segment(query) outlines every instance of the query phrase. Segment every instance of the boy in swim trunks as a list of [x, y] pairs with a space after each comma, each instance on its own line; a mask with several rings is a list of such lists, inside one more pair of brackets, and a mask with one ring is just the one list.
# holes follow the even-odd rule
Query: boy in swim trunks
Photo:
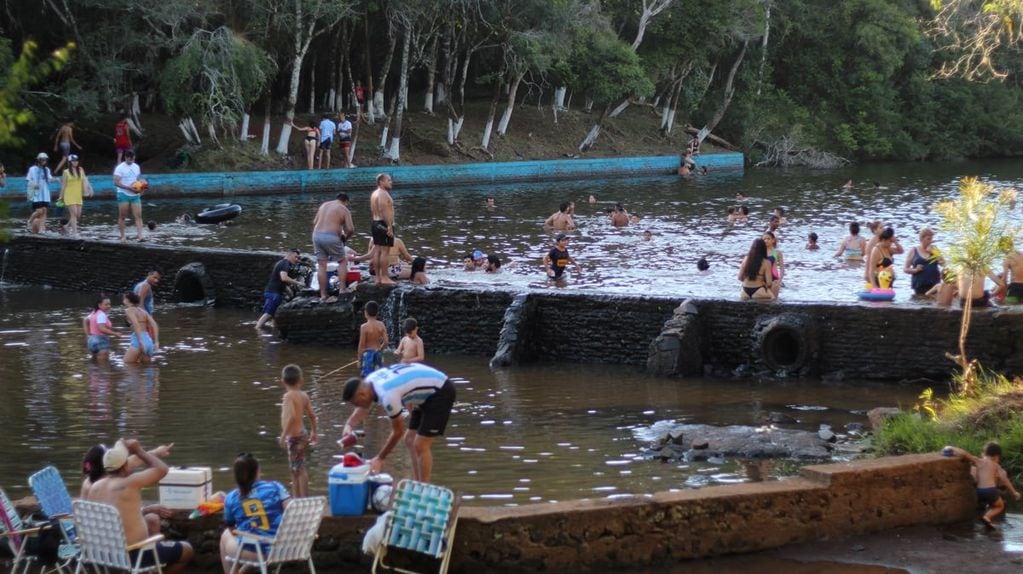
[[375, 301], [368, 301], [364, 307], [364, 314], [366, 321], [360, 328], [360, 335], [357, 353], [360, 361], [360, 370], [363, 377], [383, 367], [383, 360], [382, 351], [387, 348], [389, 342], [387, 330], [383, 323], [376, 319], [379, 312], [379, 304]]
[[981, 518], [987, 528], [994, 528], [992, 520], [1004, 511], [1005, 504], [1001, 497], [999, 486], [1003, 487], [1009, 491], [1018, 502], [1022, 498], [1020, 494], [1011, 483], [1005, 470], [1000, 466], [1001, 448], [997, 442], [990, 442], [985, 445], [982, 457], [976, 457], [960, 448], [949, 446], [945, 446], [945, 452], [968, 459], [975, 468], [975, 476], [977, 484], [977, 490], [978, 504], [984, 512]]
[[[308, 477], [305, 465], [305, 454], [308, 446], [318, 443], [317, 428], [317, 420], [307, 393], [301, 390], [304, 383], [303, 373], [299, 365], [289, 364], [281, 370], [281, 381], [286, 390], [282, 398], [281, 423], [283, 429], [278, 443], [287, 450], [292, 478], [292, 493], [297, 498], [306, 497], [308, 493]], [[303, 416], [309, 416], [311, 431], [307, 434], [303, 424]]]

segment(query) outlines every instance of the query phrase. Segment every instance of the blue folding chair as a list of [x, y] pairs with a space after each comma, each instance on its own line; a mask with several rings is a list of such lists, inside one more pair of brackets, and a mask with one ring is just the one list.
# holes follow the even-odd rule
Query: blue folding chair
[[[44, 529], [52, 527], [48, 524], [37, 526], [26, 523], [17, 512], [17, 510], [4, 491], [0, 488], [0, 540], [6, 543], [10, 551], [14, 557], [10, 572], [16, 574], [23, 565], [23, 574], [28, 574], [30, 567], [34, 564], [39, 563], [41, 557], [29, 551], [29, 539], [34, 536], [38, 536]], [[54, 567], [55, 571], [64, 573], [63, 565], [58, 562]], [[42, 565], [42, 572], [45, 573], [48, 569]]]
[[450, 551], [457, 523], [458, 501], [450, 489], [435, 485], [406, 479], [399, 482], [394, 493], [390, 516], [384, 534], [384, 540], [375, 555], [372, 572], [376, 573], [378, 566], [389, 570], [410, 574], [417, 574], [415, 571], [388, 565], [385, 561], [389, 550], [394, 549], [426, 555], [440, 562], [438, 574], [446, 574], [450, 559]]
[[52, 466], [48, 466], [29, 477], [29, 485], [41, 507], [42, 512], [50, 519], [56, 519], [60, 524], [64, 541], [59, 546], [58, 554], [61, 561], [68, 563], [76, 559], [80, 553], [80, 549], [77, 543], [77, 535], [72, 515], [72, 500], [64, 482], [58, 470]]

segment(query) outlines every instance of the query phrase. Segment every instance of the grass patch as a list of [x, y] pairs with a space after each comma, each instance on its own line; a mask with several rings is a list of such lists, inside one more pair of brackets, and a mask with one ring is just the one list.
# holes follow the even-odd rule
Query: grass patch
[[905, 413], [889, 420], [875, 436], [875, 446], [880, 454], [897, 454], [937, 452], [947, 445], [955, 445], [979, 456], [984, 443], [993, 440], [999, 442], [1003, 449], [1002, 465], [1014, 480], [1023, 479], [1023, 379], [1017, 377], [1013, 379], [981, 369], [973, 386], [967, 392], [953, 393], [946, 399], [933, 400], [929, 392], [923, 393], [915, 413]]

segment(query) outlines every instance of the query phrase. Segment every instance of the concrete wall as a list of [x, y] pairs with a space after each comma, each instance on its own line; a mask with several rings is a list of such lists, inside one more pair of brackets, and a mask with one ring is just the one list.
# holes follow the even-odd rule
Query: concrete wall
[[[666, 156], [481, 163], [441, 165], [416, 165], [346, 169], [238, 172], [178, 173], [142, 174], [152, 185], [146, 197], [189, 197], [194, 196], [222, 198], [246, 195], [269, 195], [306, 192], [367, 191], [375, 188], [375, 176], [382, 171], [390, 172], [399, 188], [444, 187], [459, 185], [549, 181], [561, 179], [600, 179], [612, 177], [665, 175], [676, 173], [680, 156]], [[699, 156], [698, 164], [713, 170], [743, 170], [744, 157], [741, 153], [716, 153]], [[113, 198], [115, 194], [111, 174], [91, 174], [90, 179], [98, 198]], [[0, 197], [24, 198], [25, 178], [11, 175], [6, 188], [0, 189]]]
[[[583, 500], [512, 507], [462, 507], [456, 532], [451, 567], [452, 573], [505, 572], [601, 572], [616, 569], [665, 566], [685, 560], [762, 550], [795, 543], [881, 531], [909, 525], [936, 525], [968, 520], [974, 516], [975, 492], [966, 461], [937, 455], [914, 455], [805, 467], [799, 476], [778, 481], [722, 486], [610, 500]], [[314, 550], [316, 566], [324, 571], [368, 571], [370, 558], [360, 553], [362, 536], [375, 520], [368, 517], [325, 517]], [[163, 529], [172, 538], [189, 540], [198, 552], [191, 571], [216, 571], [220, 517], [187, 520], [183, 511]], [[23, 510], [32, 504], [22, 501]]]
[[86, 292], [118, 294], [128, 290], [152, 269], [160, 270], [164, 278], [155, 291], [157, 299], [170, 300], [174, 299], [175, 277], [182, 268], [193, 263], [202, 263], [217, 304], [244, 307], [261, 306], [263, 290], [275, 263], [282, 257], [281, 253], [219, 249], [187, 248], [128, 242], [80, 240], [19, 235], [0, 247], [8, 250], [4, 279], [11, 282], [49, 285], [53, 287]]

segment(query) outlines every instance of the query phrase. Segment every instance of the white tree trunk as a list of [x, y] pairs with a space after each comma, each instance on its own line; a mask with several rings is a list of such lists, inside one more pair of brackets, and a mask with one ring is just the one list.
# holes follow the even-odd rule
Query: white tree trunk
[[646, 28], [653, 17], [659, 14], [667, 8], [674, 0], [642, 0], [642, 11], [638, 25], [636, 36], [631, 46], [634, 52], [639, 47], [642, 42]]
[[248, 141], [249, 135], [250, 115], [246, 111], [243, 115], [239, 137], [239, 140], [243, 143]]
[[447, 103], [447, 95], [445, 87], [443, 83], [437, 83], [435, 91], [436, 93], [433, 103], [439, 106]]
[[286, 118], [282, 124], [282, 128], [275, 151], [279, 154], [284, 155], [288, 153], [291, 131], [291, 124], [294, 120], [300, 81], [301, 67], [305, 52], [304, 50], [298, 50], [293, 60], [287, 104]]
[[338, 111], [340, 106], [337, 105], [339, 100], [338, 95], [335, 88], [333, 87], [328, 91], [327, 104], [326, 108], [334, 112]]
[[627, 99], [621, 103], [617, 106], [610, 112], [609, 117], [617, 117], [628, 107], [630, 103], [628, 99]]
[[600, 124], [594, 124], [582, 142], [579, 147], [579, 151], [586, 151], [591, 148], [599, 136], [601, 129]]
[[260, 154], [268, 157], [270, 149], [271, 125], [271, 119], [268, 114], [264, 121], [260, 149]]
[[372, 106], [375, 110], [375, 115], [381, 117], [381, 118], [386, 116], [384, 97], [384, 93], [382, 89], [379, 89], [374, 92], [372, 100]]
[[310, 67], [309, 88], [309, 95], [308, 112], [310, 115], [315, 114], [316, 108], [315, 95], [316, 91], [315, 76], [315, 70], [316, 58], [314, 57]]
[[481, 147], [488, 150], [490, 141], [492, 134], [493, 125], [494, 121], [494, 116], [490, 115], [487, 120], [481, 141]]
[[447, 140], [449, 145], [454, 145], [457, 141], [464, 122], [464, 116], [459, 116], [457, 121], [449, 117], [448, 120], [448, 136]]
[[503, 136], [507, 133], [507, 129], [510, 121], [515, 104], [517, 90], [526, 72], [520, 72], [515, 78], [508, 91], [508, 97], [505, 109], [500, 120], [497, 131], [498, 135]]
[[[404, 111], [407, 107], [408, 75], [411, 41], [413, 33], [411, 22], [406, 20], [399, 79], [398, 98], [394, 121], [395, 126], [390, 148], [386, 155], [394, 162], [400, 162], [400, 141]], [[427, 93], [433, 93], [431, 88]]]
[[761, 94], [761, 90], [763, 83], [764, 70], [766, 64], [767, 52], [770, 29], [771, 9], [773, 4], [772, 0], [765, 0], [765, 10], [764, 31], [762, 39], [761, 51], [761, 60], [758, 75], [758, 84], [756, 94], [759, 98]]
[[565, 99], [567, 91], [567, 87], [563, 86], [558, 86], [555, 91], [555, 101], [554, 106], [555, 110], [565, 111]]
[[139, 101], [139, 96], [137, 92], [134, 92], [132, 96], [131, 108], [131, 112], [132, 118], [140, 130], [141, 128], [141, 122], [140, 117], [141, 111]]
[[676, 111], [675, 109], [670, 109], [666, 116], [667, 116], [663, 127], [665, 133], [669, 135], [671, 134], [673, 128]]
[[380, 150], [386, 149], [388, 140], [389, 130], [389, 125], [385, 125], [381, 132], [381, 139], [379, 145]]

